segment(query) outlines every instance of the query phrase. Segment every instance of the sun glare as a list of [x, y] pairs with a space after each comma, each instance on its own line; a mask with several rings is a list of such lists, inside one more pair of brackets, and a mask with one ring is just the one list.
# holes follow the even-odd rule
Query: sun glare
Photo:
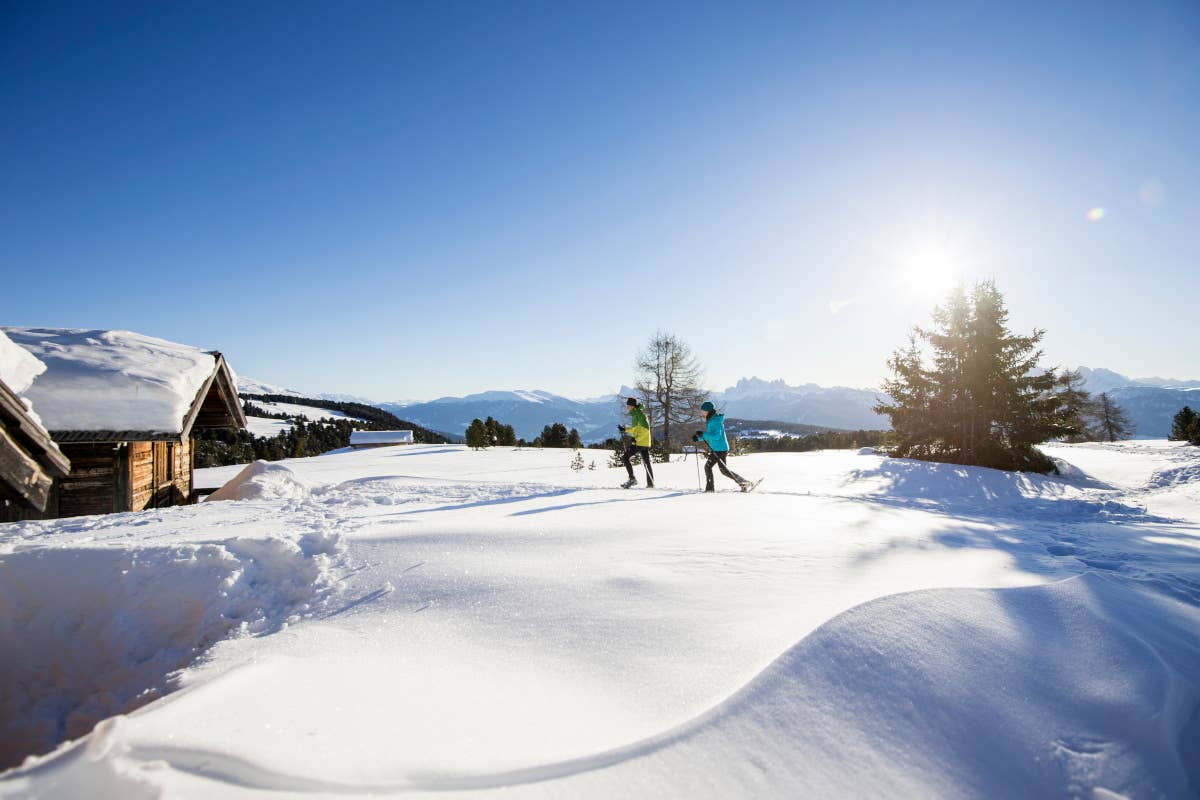
[[964, 255], [960, 247], [945, 239], [930, 238], [915, 242], [899, 254], [896, 278], [901, 290], [920, 297], [941, 297], [962, 279], [965, 270]]

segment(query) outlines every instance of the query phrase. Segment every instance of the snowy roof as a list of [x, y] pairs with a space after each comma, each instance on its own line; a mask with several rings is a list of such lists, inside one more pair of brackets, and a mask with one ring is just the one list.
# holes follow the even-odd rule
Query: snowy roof
[[0, 328], [0, 378], [15, 394], [23, 394], [29, 387], [35, 378], [46, 370], [46, 366], [27, 350], [15, 343]]
[[203, 427], [224, 425], [245, 426], [233, 386], [236, 380], [218, 353], [126, 331], [38, 328], [3, 328], [9, 338], [39, 360], [46, 370], [34, 378], [25, 393], [40, 415], [44, 425], [58, 440], [93, 441], [151, 438], [172, 438], [186, 435], [195, 423]]
[[350, 445], [373, 444], [377, 445], [388, 444], [414, 444], [413, 431], [409, 430], [389, 431], [360, 431], [356, 430], [351, 432]]

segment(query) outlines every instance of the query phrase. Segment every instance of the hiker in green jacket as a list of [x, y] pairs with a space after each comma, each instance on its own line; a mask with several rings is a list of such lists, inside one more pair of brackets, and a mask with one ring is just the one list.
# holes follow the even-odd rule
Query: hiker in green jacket
[[632, 457], [639, 454], [645, 467], [647, 488], [653, 488], [654, 484], [650, 455], [651, 433], [649, 424], [642, 406], [635, 398], [629, 397], [626, 402], [626, 407], [631, 417], [631, 423], [628, 427], [624, 425], [618, 425], [618, 429], [632, 438], [625, 446], [622, 459], [629, 476], [628, 481], [622, 484], [622, 488], [631, 488], [637, 484], [632, 465]]

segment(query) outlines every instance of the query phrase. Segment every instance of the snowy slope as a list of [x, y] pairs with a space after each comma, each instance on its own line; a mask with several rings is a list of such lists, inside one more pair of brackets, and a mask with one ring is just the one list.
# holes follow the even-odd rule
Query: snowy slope
[[311, 397], [338, 402], [353, 402], [371, 405], [375, 402], [360, 396], [343, 393], [304, 393], [267, 383], [245, 376], [239, 376], [237, 386], [239, 394], [248, 395], [278, 395], [298, 397]]
[[270, 413], [285, 414], [292, 416], [305, 416], [309, 421], [340, 419], [363, 421], [341, 411], [299, 404], [253, 400], [252, 404]]
[[[253, 400], [253, 405], [266, 411], [278, 414], [287, 414], [294, 417], [302, 416], [311, 421], [341, 419], [362, 421], [358, 418], [348, 415], [340, 411], [299, 404]], [[255, 436], [269, 438], [292, 428], [291, 421], [267, 417], [247, 416], [247, 430]]]
[[[1011, 796], [1183, 796], [1200, 786], [1200, 502], [1200, 451], [1171, 443], [1055, 447], [1064, 477], [1019, 475], [846, 452], [753, 455], [731, 460], [734, 470], [767, 478], [756, 494], [698, 495], [691, 460], [656, 466], [659, 490], [612, 490], [622, 474], [596, 453], [597, 470], [570, 471], [570, 452], [421, 445], [205, 471], [197, 480], [209, 485], [233, 479], [220, 500], [192, 507], [0, 527], [0, 599], [20, 597], [9, 653], [40, 647], [46, 661], [75, 657], [61, 642], [88, 587], [104, 585], [102, 619], [131, 619], [87, 635], [115, 666], [80, 693], [22, 670], [25, 658], [3, 656], [1, 676], [21, 705], [6, 720], [43, 720], [44, 726], [5, 732], [41, 744], [173, 688], [165, 698], [108, 720], [87, 737], [0, 779], [2, 796], [233, 797], [384, 795], [514, 797]], [[35, 566], [48, 576], [95, 572], [78, 591], [62, 576], [48, 585], [12, 581]], [[192, 609], [187, 615], [138, 616], [159, 607]], [[243, 606], [251, 586], [263, 607]]]

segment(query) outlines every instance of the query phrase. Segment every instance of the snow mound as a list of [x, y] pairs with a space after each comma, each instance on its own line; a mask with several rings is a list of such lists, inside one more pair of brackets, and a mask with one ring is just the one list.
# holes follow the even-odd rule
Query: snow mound
[[1186, 796], [1200, 788], [1200, 611], [1127, 580], [1086, 574], [1053, 585], [995, 590], [933, 589], [883, 597], [840, 614], [789, 650], [735, 695], [689, 724], [630, 746], [566, 762], [495, 775], [436, 779], [404, 789], [482, 789], [558, 780], [550, 793], [564, 796], [993, 797], [1001, 786], [1006, 797]]
[[208, 502], [236, 500], [298, 500], [309, 496], [310, 488], [289, 468], [281, 464], [258, 460], [246, 466], [231, 480], [210, 496]]
[[1193, 485], [1200, 486], [1200, 463], [1190, 463], [1184, 465], [1155, 472], [1148, 482], [1146, 488], [1152, 490], [1189, 487]]
[[47, 369], [29, 385], [26, 396], [34, 404], [48, 430], [93, 430], [179, 432], [184, 418], [202, 386], [214, 370], [215, 362], [213, 354], [193, 347], [126, 331], [36, 328], [4, 328], [11, 340], [40, 360]]
[[63, 740], [81, 737], [102, 719], [134, 710], [173, 688], [172, 673], [194, 661], [208, 646], [228, 635], [251, 635], [271, 632], [313, 611], [331, 591], [330, 568], [339, 560], [343, 546], [337, 534], [311, 533], [293, 538], [232, 539], [217, 543], [131, 550], [67, 548], [20, 551], [0, 557], [0, 642], [0, 722], [0, 768], [12, 766], [27, 755], [45, 752]]
[[988, 516], [1009, 515], [1028, 517], [1082, 518], [1087, 517], [1152, 519], [1142, 507], [1116, 500], [1117, 493], [1090, 491], [1107, 487], [1072, 466], [1065, 475], [1047, 475], [907, 459], [883, 458], [875, 466], [851, 471], [844, 483], [844, 490], [882, 503], [942, 511], [948, 513]]

